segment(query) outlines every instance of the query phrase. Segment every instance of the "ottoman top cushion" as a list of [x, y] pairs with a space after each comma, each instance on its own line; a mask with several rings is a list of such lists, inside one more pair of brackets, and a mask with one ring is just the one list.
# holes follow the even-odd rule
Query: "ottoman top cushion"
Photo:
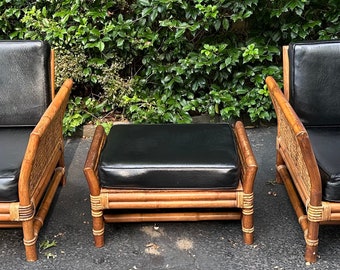
[[239, 160], [233, 131], [228, 124], [125, 124], [121, 125], [113, 125], [107, 137], [106, 143], [101, 153], [98, 170], [99, 177], [102, 187], [132, 189], [221, 189], [236, 188], [240, 175]]

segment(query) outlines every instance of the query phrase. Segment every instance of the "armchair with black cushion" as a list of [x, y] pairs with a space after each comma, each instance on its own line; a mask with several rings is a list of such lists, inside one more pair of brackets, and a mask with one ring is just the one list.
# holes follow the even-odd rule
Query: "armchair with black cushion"
[[284, 94], [272, 77], [268, 77], [266, 81], [277, 116], [277, 137], [276, 141], [277, 153], [276, 167], [277, 171], [277, 181], [284, 183], [292, 204], [304, 233], [306, 245], [305, 260], [309, 262], [315, 262], [317, 258], [319, 224], [340, 224], [340, 112], [339, 108], [340, 102], [340, 41], [334, 40], [332, 41], [314, 41], [295, 43], [283, 47]]
[[23, 228], [23, 240], [26, 251], [26, 259], [34, 262], [37, 258], [36, 240], [59, 184], [65, 184], [64, 148], [62, 130], [62, 122], [72, 85], [72, 79], [67, 79], [55, 96], [54, 85], [54, 52], [47, 43], [40, 41], [20, 41], [0, 41], [0, 189], [0, 228]]

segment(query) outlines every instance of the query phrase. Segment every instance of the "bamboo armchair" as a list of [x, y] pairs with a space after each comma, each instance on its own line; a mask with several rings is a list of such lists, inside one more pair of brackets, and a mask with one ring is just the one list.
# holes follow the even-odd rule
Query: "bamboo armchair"
[[[214, 220], [241, 220], [244, 243], [253, 244], [253, 187], [257, 168], [257, 164], [244, 128], [242, 122], [236, 122], [234, 129], [226, 125], [206, 124], [178, 125], [174, 124], [156, 125], [118, 125], [113, 127], [107, 136], [102, 126], [97, 127], [89, 150], [84, 169], [90, 192], [94, 242], [96, 247], [102, 247], [104, 243], [104, 222], [111, 222], [187, 221]], [[100, 166], [106, 166], [104, 160], [111, 161], [115, 159], [117, 165], [124, 168], [118, 170], [113, 177], [108, 179], [109, 184], [104, 182], [105, 174], [98, 172]], [[220, 159], [225, 160], [228, 155], [235, 157], [238, 174], [233, 168], [226, 173], [237, 175], [230, 187], [224, 173], [227, 164], [220, 164]], [[139, 169], [136, 165], [140, 159], [146, 166]], [[219, 166], [209, 168], [210, 159]], [[218, 184], [209, 185], [219, 180]], [[123, 179], [120, 183], [118, 179]]]
[[47, 43], [39, 41], [0, 41], [0, 61], [1, 65], [0, 80], [0, 210], [0, 228], [22, 228], [27, 261], [37, 261], [37, 252], [36, 243], [40, 229], [41, 229], [59, 184], [65, 185], [64, 145], [62, 131], [62, 122], [72, 85], [72, 79], [66, 80], [55, 96], [54, 79], [54, 52]]
[[340, 96], [340, 80], [338, 75], [340, 71], [340, 41], [320, 41], [316, 42], [295, 43], [283, 47], [284, 94], [272, 77], [267, 77], [266, 81], [277, 116], [277, 135], [276, 144], [277, 154], [276, 165], [278, 182], [283, 182], [286, 189], [304, 234], [306, 244], [305, 257], [306, 262], [315, 262], [317, 258], [319, 224], [340, 224], [340, 201], [339, 178], [340, 168], [339, 164], [340, 156], [340, 116], [339, 112]]

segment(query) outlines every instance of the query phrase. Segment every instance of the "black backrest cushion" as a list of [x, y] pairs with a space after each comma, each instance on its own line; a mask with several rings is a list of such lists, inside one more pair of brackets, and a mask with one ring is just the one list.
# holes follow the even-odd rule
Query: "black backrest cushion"
[[24, 41], [0, 41], [0, 126], [29, 126], [36, 125], [45, 110], [51, 101], [51, 96], [50, 59], [50, 54], [51, 48], [47, 43], [40, 41]]
[[340, 126], [340, 40], [334, 40], [332, 41], [319, 41], [290, 44], [289, 49], [290, 90], [289, 97], [289, 101], [305, 126]]

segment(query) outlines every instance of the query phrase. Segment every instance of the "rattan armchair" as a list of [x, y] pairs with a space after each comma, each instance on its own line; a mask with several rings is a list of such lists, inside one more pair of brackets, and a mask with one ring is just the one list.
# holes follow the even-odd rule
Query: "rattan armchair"
[[66, 80], [55, 96], [54, 87], [54, 52], [47, 43], [39, 41], [0, 41], [0, 126], [0, 228], [22, 228], [27, 261], [37, 261], [37, 252], [36, 243], [40, 229], [41, 229], [59, 184], [65, 184], [64, 145], [62, 131], [62, 122], [72, 85], [72, 79]]
[[272, 77], [268, 77], [266, 81], [277, 116], [277, 136], [276, 140], [277, 156], [276, 165], [278, 182], [283, 182], [304, 233], [306, 245], [305, 260], [309, 262], [315, 262], [317, 258], [319, 224], [340, 224], [340, 140], [340, 112], [339, 108], [340, 102], [340, 41], [316, 41], [291, 44], [283, 47], [284, 94]]

